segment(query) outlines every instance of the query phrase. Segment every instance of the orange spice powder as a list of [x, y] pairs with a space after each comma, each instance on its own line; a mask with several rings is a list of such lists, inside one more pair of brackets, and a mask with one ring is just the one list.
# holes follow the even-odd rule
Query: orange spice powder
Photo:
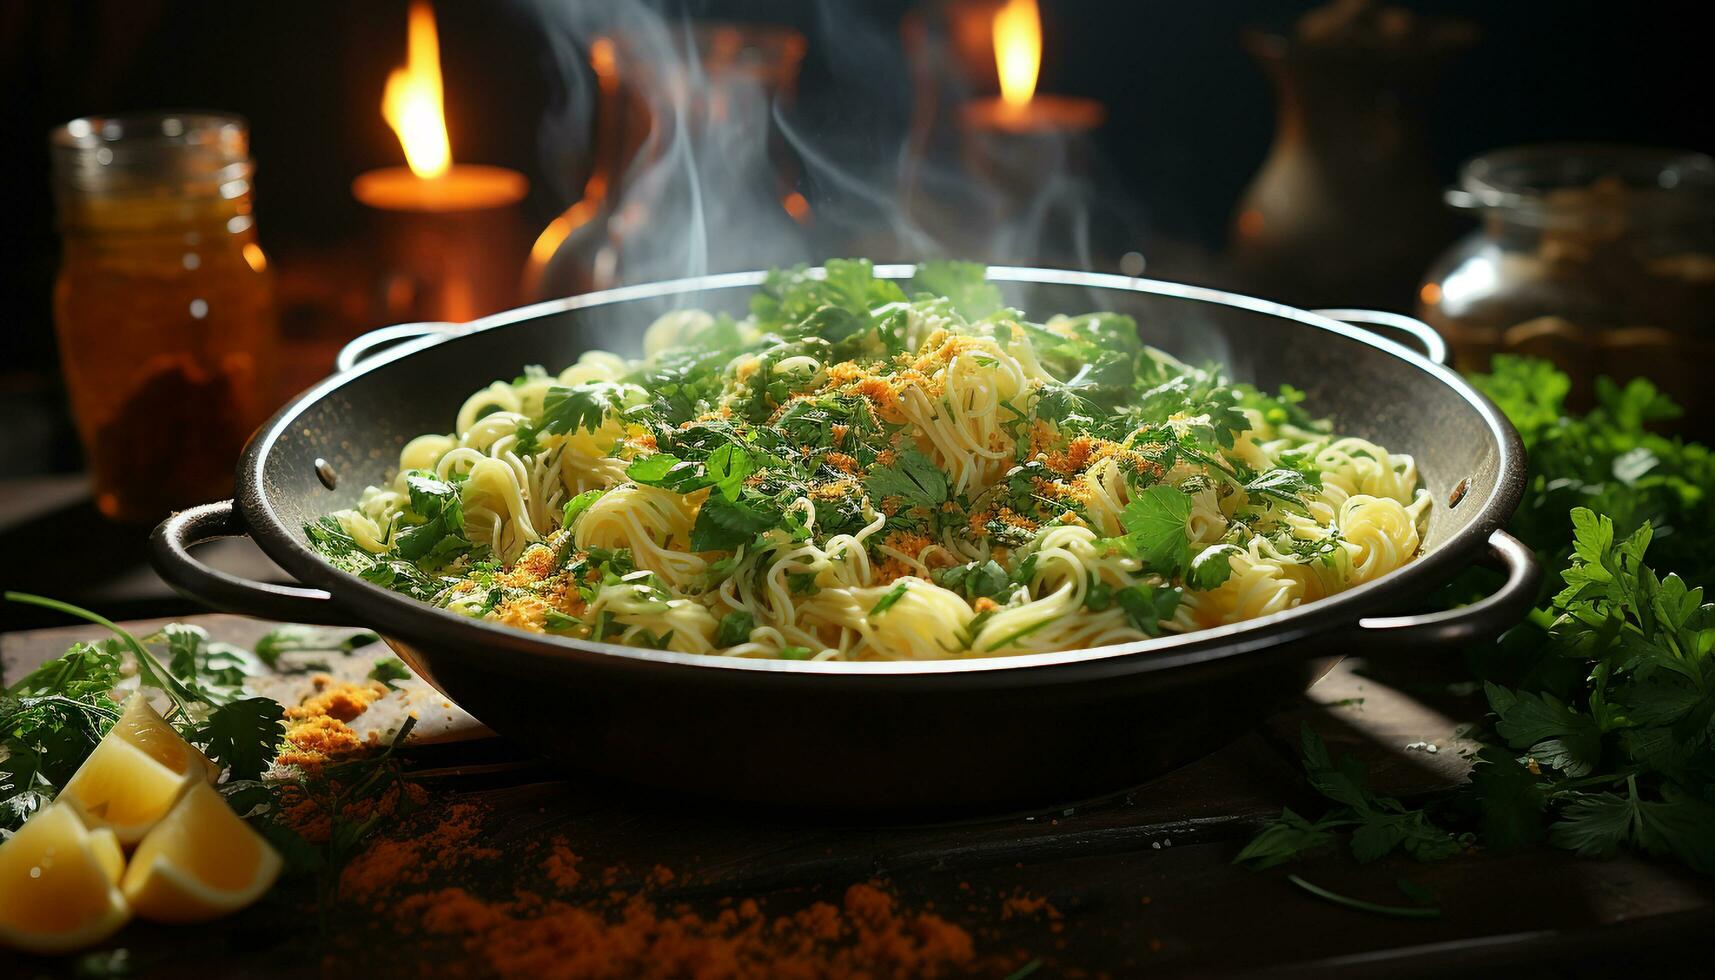
[[548, 877], [549, 881], [561, 890], [568, 891], [576, 887], [582, 877], [577, 868], [580, 859], [564, 841], [556, 840], [549, 856], [542, 863], [541, 867]]
[[484, 875], [457, 876], [456, 871], [502, 858], [502, 852], [483, 843], [484, 806], [461, 800], [414, 813], [352, 860], [340, 878], [339, 899], [405, 936], [434, 937], [456, 943], [470, 959], [453, 959], [436, 966], [444, 975], [549, 978], [627, 978], [692, 977], [707, 980], [762, 976], [801, 980], [839, 978], [1001, 976], [1018, 966], [1013, 957], [980, 956], [969, 931], [929, 911], [903, 909], [880, 882], [850, 885], [838, 901], [815, 901], [796, 911], [772, 916], [755, 899], [723, 900], [709, 913], [648, 897], [678, 880], [678, 874], [659, 864], [638, 877], [612, 867], [597, 874], [578, 873], [579, 858], [563, 838], [550, 838], [547, 855], [536, 865], [553, 887], [564, 894], [585, 885], [583, 894], [550, 897], [515, 887], [502, 897], [484, 896], [466, 882]]
[[307, 719], [324, 716], [348, 723], [364, 712], [370, 704], [387, 694], [387, 688], [379, 682], [371, 681], [360, 683], [335, 683], [326, 675], [316, 675], [312, 680], [319, 692], [306, 699], [302, 704], [284, 709], [286, 719]]

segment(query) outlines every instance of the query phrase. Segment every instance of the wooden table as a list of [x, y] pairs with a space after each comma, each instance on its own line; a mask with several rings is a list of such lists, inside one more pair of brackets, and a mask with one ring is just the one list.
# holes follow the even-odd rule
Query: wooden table
[[[756, 898], [769, 910], [792, 910], [816, 899], [837, 900], [851, 883], [882, 880], [904, 908], [929, 909], [970, 931], [979, 950], [1026, 963], [1041, 959], [1034, 976], [1411, 975], [1506, 969], [1511, 976], [1590, 976], [1677, 963], [1715, 924], [1715, 886], [1676, 867], [1630, 856], [1584, 861], [1547, 849], [1512, 855], [1477, 853], [1432, 866], [1395, 858], [1362, 867], [1340, 852], [1261, 874], [1234, 867], [1231, 859], [1259, 824], [1285, 805], [1316, 811], [1296, 764], [1298, 727], [1311, 724], [1336, 752], [1351, 751], [1370, 761], [1378, 789], [1410, 798], [1442, 791], [1464, 778], [1468, 745], [1454, 732], [1482, 711], [1452, 663], [1426, 662], [1411, 676], [1377, 676], [1354, 656], [1316, 686], [1302, 702], [1193, 765], [1106, 798], [950, 823], [875, 827], [663, 796], [549, 768], [520, 747], [497, 740], [415, 680], [359, 721], [386, 730], [408, 709], [423, 715], [425, 736], [407, 755], [438, 801], [480, 801], [488, 857], [431, 874], [419, 888], [455, 886], [494, 894], [527, 887], [540, 892], [544, 842], [561, 838], [582, 857], [581, 869], [616, 868], [604, 889], [648, 888], [655, 902], [713, 909], [734, 898]], [[263, 906], [206, 928], [132, 925], [118, 937], [140, 974], [168, 976], [427, 975], [461, 966], [480, 976], [486, 969], [456, 945], [395, 928], [358, 903], [335, 904], [320, 934], [303, 911], [309, 886], [287, 883]], [[1407, 878], [1439, 896], [1440, 918], [1411, 921], [1358, 912], [1313, 898], [1285, 881], [1287, 869], [1338, 892], [1398, 906], [1397, 878]], [[94, 632], [74, 627], [11, 633], [0, 646], [0, 668], [7, 678]], [[270, 626], [233, 617], [193, 617], [219, 639], [248, 644]], [[0, 977], [65, 974], [68, 963], [7, 960], [0, 953]], [[331, 666], [337, 674], [359, 678], [386, 648], [376, 643]], [[289, 702], [309, 689], [303, 674], [263, 680], [264, 692]]]

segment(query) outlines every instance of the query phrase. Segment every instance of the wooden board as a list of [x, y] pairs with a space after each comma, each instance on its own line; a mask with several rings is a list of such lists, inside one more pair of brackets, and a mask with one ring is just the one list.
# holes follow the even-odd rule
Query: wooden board
[[[450, 742], [493, 737], [483, 725], [416, 677], [397, 683], [398, 689], [376, 702], [352, 725], [363, 738], [388, 739], [409, 713], [418, 719], [411, 738], [422, 743]], [[377, 641], [343, 655], [335, 650], [285, 654], [281, 659], [282, 670], [265, 672], [248, 683], [252, 692], [287, 705], [298, 704], [317, 690], [316, 677], [327, 677], [336, 682], [361, 682], [381, 658], [394, 656], [384, 644]], [[13, 633], [0, 637], [0, 685], [63, 653], [73, 642], [102, 640], [112, 635], [99, 627], [81, 625]], [[213, 639], [249, 649], [280, 624], [224, 614], [203, 615], [135, 621], [124, 626], [137, 637], [146, 637], [171, 621], [203, 626]], [[343, 638], [360, 630], [337, 630], [332, 633]]]

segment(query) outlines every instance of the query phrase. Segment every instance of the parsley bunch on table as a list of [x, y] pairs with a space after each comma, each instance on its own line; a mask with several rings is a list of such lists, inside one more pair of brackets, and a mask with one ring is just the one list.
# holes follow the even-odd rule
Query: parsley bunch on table
[[8, 591], [6, 599], [58, 610], [107, 628], [115, 637], [96, 643], [79, 643], [9, 686], [0, 695], [0, 829], [12, 830], [53, 798], [119, 717], [120, 707], [110, 694], [125, 681], [124, 654], [133, 656], [139, 685], [161, 691], [169, 702], [168, 720], [235, 780], [255, 779], [272, 760], [281, 737], [282, 706], [270, 699], [244, 696], [244, 679], [259, 670], [259, 660], [246, 650], [212, 641], [200, 627], [172, 624], [141, 640], [103, 617], [63, 602]]
[[1646, 425], [1675, 417], [1679, 410], [1646, 381], [1598, 384], [1598, 407], [1583, 417], [1568, 417], [1562, 408], [1569, 380], [1543, 361], [1500, 356], [1492, 373], [1472, 380], [1512, 418], [1531, 452], [1529, 486], [1511, 528], [1560, 572], [1564, 587], [1516, 629], [1467, 655], [1491, 709], [1468, 785], [1414, 809], [1369, 791], [1363, 765], [1348, 756], [1334, 763], [1315, 734], [1304, 731], [1305, 766], [1312, 786], [1333, 805], [1314, 821], [1287, 809], [1246, 847], [1237, 860], [1262, 869], [1332, 843], [1348, 830], [1353, 856], [1368, 861], [1400, 849], [1424, 861], [1447, 857], [1474, 843], [1500, 850], [1546, 843], [1585, 855], [1606, 855], [1624, 847], [1679, 860], [1698, 871], [1715, 874], [1715, 608], [1699, 585], [1715, 571], [1715, 504], [1706, 497], [1715, 484], [1715, 457], [1707, 447], [1651, 433]]

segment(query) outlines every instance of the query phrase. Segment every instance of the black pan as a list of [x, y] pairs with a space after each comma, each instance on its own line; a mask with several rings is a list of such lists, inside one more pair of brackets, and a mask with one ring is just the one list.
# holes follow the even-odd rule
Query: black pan
[[[565, 763], [660, 787], [745, 801], [875, 811], [1011, 806], [1076, 799], [1133, 784], [1218, 748], [1323, 675], [1343, 654], [1400, 657], [1492, 636], [1520, 618], [1535, 597], [1540, 572], [1529, 550], [1501, 529], [1520, 498], [1526, 464], [1518, 437], [1499, 412], [1440, 361], [1446, 349], [1428, 328], [1396, 315], [1332, 311], [1325, 315], [1204, 288], [1118, 276], [1000, 267], [989, 272], [1013, 304], [1036, 316], [1110, 309], [1135, 316], [1144, 340], [1190, 360], [1220, 359], [1236, 377], [1270, 388], [1285, 381], [1307, 391], [1310, 412], [1333, 417], [1339, 429], [1414, 455], [1436, 503], [1420, 559], [1369, 584], [1284, 613], [1219, 629], [1092, 650], [920, 663], [823, 663], [729, 659], [643, 650], [521, 632], [436, 609], [336, 570], [307, 548], [302, 523], [354, 502], [364, 485], [383, 482], [407, 438], [445, 430], [468, 393], [531, 362], [562, 367], [590, 347], [635, 353], [643, 327], [662, 311], [689, 306], [740, 313], [762, 273], [735, 274], [617, 289], [512, 311], [462, 326], [422, 325], [379, 332], [343, 355], [348, 362], [380, 341], [414, 338], [347, 367], [285, 407], [251, 440], [238, 467], [236, 499], [187, 510], [160, 524], [152, 538], [156, 568], [178, 590], [219, 609], [282, 620], [373, 627], [425, 679], [493, 729]], [[248, 582], [203, 565], [186, 549], [201, 540], [248, 533], [302, 588]], [[1501, 564], [1507, 581], [1493, 596], [1465, 608], [1425, 615], [1399, 615], [1473, 561]], [[1414, 334], [1430, 357], [1337, 319], [1336, 315]], [[881, 276], [908, 277], [903, 266], [878, 269]]]

